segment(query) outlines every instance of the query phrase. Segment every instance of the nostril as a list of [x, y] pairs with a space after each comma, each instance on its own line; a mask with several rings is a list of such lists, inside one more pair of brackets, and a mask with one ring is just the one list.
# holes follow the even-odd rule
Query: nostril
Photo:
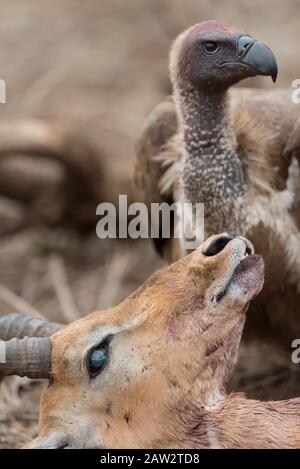
[[252, 250], [248, 245], [246, 248], [246, 254], [250, 256], [252, 254]]
[[203, 253], [206, 256], [214, 256], [221, 252], [225, 247], [233, 238], [232, 236], [228, 235], [224, 235], [215, 239], [211, 242], [207, 248]]
[[246, 53], [246, 52], [255, 41], [251, 37], [247, 36], [242, 36], [238, 39], [237, 46], [237, 51], [239, 56], [245, 55], [243, 54]]

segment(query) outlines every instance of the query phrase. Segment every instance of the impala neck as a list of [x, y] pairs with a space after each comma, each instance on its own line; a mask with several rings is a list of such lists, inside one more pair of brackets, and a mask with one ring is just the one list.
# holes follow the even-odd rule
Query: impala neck
[[176, 85], [174, 93], [179, 123], [183, 137], [185, 151], [182, 172], [183, 187], [186, 200], [193, 203], [204, 203], [206, 227], [209, 231], [205, 234], [210, 235], [210, 231], [217, 232], [226, 229], [234, 235], [238, 229], [238, 221], [234, 219], [236, 203], [240, 200], [245, 191], [245, 185], [241, 162], [237, 152], [237, 143], [230, 112], [227, 95], [227, 91], [209, 92], [204, 92], [184, 83], [184, 86]]
[[264, 402], [247, 399], [241, 394], [232, 394], [224, 399], [215, 409], [205, 410], [201, 408], [185, 408], [183, 413], [179, 418], [185, 422], [182, 428], [183, 447], [208, 448], [297, 448], [300, 444], [300, 398], [281, 401]]
[[134, 411], [128, 411], [124, 414], [123, 405], [120, 409], [116, 408], [110, 418], [102, 428], [102, 437], [105, 448], [192, 448], [196, 449], [207, 448], [256, 448], [260, 449], [269, 448], [300, 448], [300, 398], [281, 401], [264, 402], [248, 399], [243, 394], [235, 393], [228, 395], [219, 390], [211, 395], [208, 400], [209, 383], [194, 389], [188, 388], [185, 392], [173, 382], [171, 393], [162, 392], [159, 400], [149, 402], [147, 407], [146, 402]]
[[294, 448], [299, 447], [300, 441], [300, 399], [295, 399], [280, 401], [263, 402], [254, 400], [246, 399], [243, 395], [237, 394], [233, 394], [226, 399], [223, 407], [219, 412], [215, 412], [214, 419], [216, 426], [216, 431], [224, 441], [227, 447], [254, 448]]

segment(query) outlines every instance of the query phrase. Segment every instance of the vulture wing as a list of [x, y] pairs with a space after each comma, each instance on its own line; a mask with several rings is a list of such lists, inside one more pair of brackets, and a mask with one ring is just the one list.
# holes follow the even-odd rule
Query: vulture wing
[[[170, 168], [174, 164], [174, 160], [180, 160], [179, 152], [172, 156], [170, 162], [166, 161], [165, 154], [167, 145], [177, 132], [177, 118], [172, 98], [168, 97], [164, 101], [157, 105], [148, 118], [137, 146], [137, 160], [135, 170], [135, 182], [142, 195], [143, 200], [149, 208], [151, 203], [164, 203], [172, 204], [174, 201], [174, 196], [171, 190], [168, 193], [162, 190], [160, 183], [162, 177]], [[154, 239], [153, 240], [155, 246], [160, 255], [169, 257], [167, 252], [174, 241], [160, 238]]]
[[262, 190], [263, 186], [271, 185], [272, 189], [279, 190], [285, 190], [289, 173], [289, 169], [293, 156], [300, 159], [300, 153], [296, 151], [296, 145], [290, 143], [295, 142], [296, 125], [300, 115], [300, 106], [293, 103], [290, 90], [264, 90], [241, 88], [234, 88], [231, 92], [232, 115], [239, 148], [239, 153], [245, 168], [246, 175], [258, 190]]

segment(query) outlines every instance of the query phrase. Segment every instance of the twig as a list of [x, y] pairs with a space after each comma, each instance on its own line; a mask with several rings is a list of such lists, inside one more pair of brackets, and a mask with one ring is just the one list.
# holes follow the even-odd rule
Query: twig
[[67, 322], [71, 322], [81, 317], [75, 305], [71, 290], [68, 284], [64, 263], [62, 258], [57, 255], [52, 255], [49, 260], [48, 267], [49, 274], [62, 311], [64, 318]]
[[96, 308], [106, 308], [110, 307], [114, 305], [121, 288], [121, 285], [125, 277], [130, 271], [134, 269], [139, 260], [133, 256], [133, 252], [131, 250], [127, 250], [121, 253], [115, 253], [112, 258], [108, 265], [104, 267], [102, 276], [103, 282], [99, 291], [97, 301]]
[[291, 370], [289, 369], [281, 369], [277, 370], [273, 370], [271, 375], [263, 376], [251, 376], [251, 382], [243, 386], [241, 390], [244, 392], [248, 392], [257, 389], [273, 384], [277, 383], [281, 381], [290, 375], [291, 375]]
[[25, 300], [21, 297], [16, 294], [8, 288], [2, 284], [0, 284], [0, 299], [4, 301], [14, 308], [14, 309], [30, 316], [38, 317], [44, 319], [46, 319], [44, 315], [36, 309]]

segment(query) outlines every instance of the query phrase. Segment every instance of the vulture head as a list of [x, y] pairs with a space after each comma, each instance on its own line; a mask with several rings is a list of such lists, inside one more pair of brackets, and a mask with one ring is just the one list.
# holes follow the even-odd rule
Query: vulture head
[[210, 87], [212, 89], [225, 89], [245, 78], [261, 75], [271, 76], [274, 83], [276, 80], [278, 69], [275, 56], [268, 47], [251, 36], [234, 27], [215, 20], [210, 20], [194, 25], [177, 37], [171, 50], [170, 63], [170, 70], [173, 83], [182, 82], [189, 82], [196, 88]]

